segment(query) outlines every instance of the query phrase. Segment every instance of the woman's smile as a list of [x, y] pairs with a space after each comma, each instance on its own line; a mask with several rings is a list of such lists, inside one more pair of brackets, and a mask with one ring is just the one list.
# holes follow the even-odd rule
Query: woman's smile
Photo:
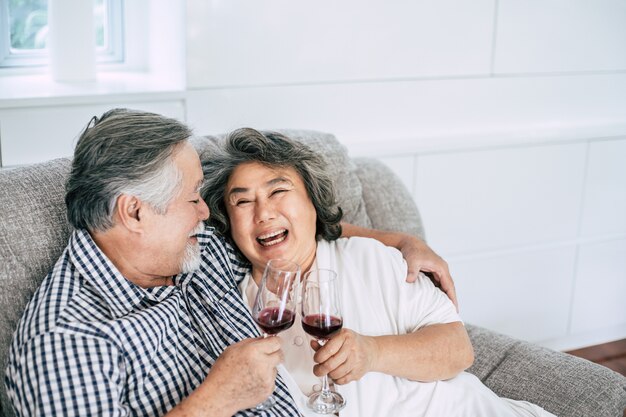
[[264, 247], [270, 247], [279, 244], [283, 242], [287, 239], [289, 233], [287, 229], [282, 229], [266, 233], [265, 233], [257, 237], [256, 239], [259, 244]]

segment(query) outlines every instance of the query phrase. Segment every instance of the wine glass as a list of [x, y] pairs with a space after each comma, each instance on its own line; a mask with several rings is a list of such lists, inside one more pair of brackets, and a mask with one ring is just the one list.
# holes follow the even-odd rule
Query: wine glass
[[[252, 316], [262, 331], [264, 338], [275, 335], [291, 327], [295, 321], [296, 311], [297, 290], [300, 280], [300, 268], [298, 264], [290, 261], [279, 259], [273, 259], [267, 262], [252, 310]], [[256, 406], [256, 410], [266, 410], [274, 406], [275, 400], [271, 394], [264, 402]]]
[[[322, 347], [332, 334], [340, 330], [343, 324], [340, 307], [338, 280], [336, 272], [328, 269], [314, 269], [306, 273], [302, 289], [302, 326], [304, 331], [315, 338]], [[331, 414], [337, 412], [345, 407], [346, 401], [340, 394], [329, 389], [328, 376], [324, 375], [322, 379], [322, 391], [311, 394], [308, 399], [307, 404], [314, 412], [321, 414]]]

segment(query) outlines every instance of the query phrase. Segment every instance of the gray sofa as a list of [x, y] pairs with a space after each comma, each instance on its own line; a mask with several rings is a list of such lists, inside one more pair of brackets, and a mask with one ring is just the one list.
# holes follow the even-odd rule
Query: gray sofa
[[[65, 218], [64, 183], [70, 167], [69, 159], [59, 159], [39, 164], [0, 170], [0, 309], [5, 317], [0, 323], [0, 348], [1, 368], [4, 373], [11, 337], [25, 305], [40, 282], [57, 259], [66, 245], [71, 230]], [[470, 370], [500, 396], [533, 402], [561, 417], [621, 417], [626, 404], [626, 378], [608, 369], [587, 361], [520, 341], [468, 324], [467, 327], [474, 346], [476, 359]], [[423, 237], [423, 231], [418, 211], [409, 194], [396, 177], [383, 165], [375, 160], [348, 157], [345, 150], [331, 135], [308, 131], [285, 131], [288, 135], [302, 140], [324, 153], [333, 171], [341, 192], [340, 201], [348, 222], [388, 230], [401, 230]], [[215, 138], [196, 138], [194, 144], [203, 158], [210, 158], [212, 142]], [[0, 416], [13, 416], [3, 384], [0, 393]]]

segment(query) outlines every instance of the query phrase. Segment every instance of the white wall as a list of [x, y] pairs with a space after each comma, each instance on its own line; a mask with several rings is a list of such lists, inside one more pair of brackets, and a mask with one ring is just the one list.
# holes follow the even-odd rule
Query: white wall
[[[334, 132], [354, 156], [378, 156], [401, 176], [421, 209], [430, 244], [448, 260], [459, 290], [462, 314], [467, 321], [556, 348], [572, 348], [626, 336], [626, 215], [626, 0], [515, 1], [511, 0], [355, 1], [302, 3], [283, 0], [209, 2], [202, 0], [179, 2], [135, 0], [126, 4], [141, 5], [150, 18], [142, 23], [140, 7], [129, 12], [143, 35], [134, 38], [132, 74], [99, 73], [96, 85], [70, 86], [26, 78], [31, 92], [14, 91], [15, 78], [0, 74], [0, 156], [5, 167], [70, 154], [74, 137], [92, 114], [117, 105], [156, 110], [187, 121], [200, 134], [221, 132], [245, 125], [261, 128], [307, 128]], [[147, 44], [145, 57], [140, 53], [142, 44]]]
[[194, 0], [188, 2], [188, 55], [189, 120], [201, 132], [230, 129], [239, 125], [312, 127], [332, 131], [344, 140], [363, 146], [363, 142], [380, 143], [380, 138], [405, 139], [428, 147], [451, 142], [469, 145], [467, 135], [481, 141], [496, 136], [496, 142], [514, 139], [521, 141], [576, 135], [584, 128], [603, 135], [626, 132], [626, 73], [625, 32], [626, 12], [623, 0], [553, 2], [496, 0], [465, 2], [459, 0], [390, 2], [372, 1], [317, 2], [308, 6], [286, 1], [267, 1], [255, 6], [241, 0], [219, 3]]
[[571, 348], [626, 336], [626, 225], [626, 0], [525, 1], [499, 0], [460, 1], [325, 1], [306, 4], [274, 0], [255, 4], [242, 0], [218, 2], [188, 1], [188, 69], [187, 120], [200, 133], [224, 131], [242, 126], [310, 128], [334, 132], [354, 156], [378, 156], [401, 176], [421, 209], [430, 244], [448, 259], [458, 287], [465, 320], [555, 348]]

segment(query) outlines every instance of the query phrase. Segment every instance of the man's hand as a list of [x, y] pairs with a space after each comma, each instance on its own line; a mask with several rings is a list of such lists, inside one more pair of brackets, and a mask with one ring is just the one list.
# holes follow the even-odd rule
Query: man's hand
[[342, 385], [359, 379], [374, 367], [374, 362], [378, 356], [378, 350], [374, 338], [361, 335], [351, 330], [345, 328], [335, 334], [322, 346], [315, 340], [311, 341], [311, 346], [316, 352], [314, 356], [315, 365], [313, 371], [316, 376], [320, 377], [327, 374], [333, 379], [335, 383]]
[[243, 409], [253, 407], [266, 399], [274, 390], [277, 371], [276, 366], [283, 360], [283, 356], [279, 339], [274, 337], [269, 338], [247, 339], [228, 347], [220, 356], [211, 369], [209, 377], [215, 381], [222, 397], [228, 398], [236, 404], [237, 411]]
[[284, 359], [280, 346], [280, 340], [275, 337], [264, 338], [247, 339], [232, 345], [225, 349], [214, 364], [205, 380], [194, 392], [170, 412], [166, 416], [231, 416], [240, 410], [254, 407], [265, 400], [274, 390], [277, 371], [276, 366]]
[[458, 310], [459, 308], [454, 283], [449, 271], [448, 264], [438, 255], [423, 241], [411, 235], [404, 235], [395, 247], [400, 250], [407, 263], [408, 270], [406, 281], [413, 282], [417, 279], [420, 271], [426, 274], [441, 290], [445, 292]]

